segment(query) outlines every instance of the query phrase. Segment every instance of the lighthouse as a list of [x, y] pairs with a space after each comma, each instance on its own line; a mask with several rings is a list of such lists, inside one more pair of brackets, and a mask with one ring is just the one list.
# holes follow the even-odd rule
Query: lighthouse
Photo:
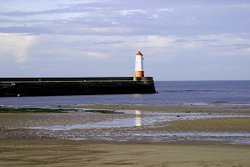
[[136, 54], [135, 65], [135, 71], [134, 78], [139, 78], [144, 77], [143, 62], [143, 55], [139, 50]]

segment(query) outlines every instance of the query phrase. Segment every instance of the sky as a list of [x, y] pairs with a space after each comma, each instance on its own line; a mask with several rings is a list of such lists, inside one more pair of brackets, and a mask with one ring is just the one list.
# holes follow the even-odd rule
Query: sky
[[153, 76], [155, 80], [250, 80], [250, 0], [136, 0], [22, 0], [0, 1], [0, 77], [103, 77], [107, 76], [120, 77], [133, 76], [134, 71], [135, 55], [139, 49], [144, 55], [144, 68], [146, 76]]

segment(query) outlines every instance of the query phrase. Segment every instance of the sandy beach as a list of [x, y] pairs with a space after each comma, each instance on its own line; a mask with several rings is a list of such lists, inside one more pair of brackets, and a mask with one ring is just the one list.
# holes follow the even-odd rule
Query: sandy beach
[[[58, 113], [0, 113], [0, 166], [112, 166], [165, 166], [174, 167], [178, 166], [207, 167], [211, 166], [230, 167], [246, 167], [250, 165], [250, 127], [250, 106], [209, 106], [177, 105], [159, 106], [100, 105], [82, 106], [60, 106], [60, 108], [68, 108], [70, 112]], [[110, 113], [84, 112], [87, 109], [103, 109], [115, 111]]]
[[241, 146], [217, 144], [177, 144], [155, 143], [105, 143], [89, 142], [54, 140], [0, 140], [0, 166], [34, 166], [38, 167], [47, 166], [121, 166], [148, 166], [179, 167], [183, 166], [188, 167], [208, 167], [212, 166], [227, 167], [248, 167], [250, 163], [250, 146]]

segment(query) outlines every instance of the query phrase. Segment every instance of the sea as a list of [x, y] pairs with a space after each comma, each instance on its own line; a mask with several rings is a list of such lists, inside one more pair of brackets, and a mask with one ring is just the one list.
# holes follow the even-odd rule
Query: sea
[[48, 107], [80, 105], [93, 105], [97, 104], [110, 105], [164, 105], [172, 104], [203, 105], [250, 105], [250, 81], [155, 81], [155, 86], [158, 93], [152, 94], [126, 94], [104, 95], [95, 95], [61, 96], [28, 97], [0, 97], [0, 106], [17, 106], [44, 107], [48, 106]]

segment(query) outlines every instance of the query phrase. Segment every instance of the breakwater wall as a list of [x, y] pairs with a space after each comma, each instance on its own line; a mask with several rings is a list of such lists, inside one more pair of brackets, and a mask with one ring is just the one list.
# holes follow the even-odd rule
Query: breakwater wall
[[99, 77], [95, 78], [0, 78], [0, 97], [13, 96], [44, 96], [67, 95], [83, 95], [106, 94], [131, 94], [136, 93], [140, 94], [149, 93], [156, 93], [154, 82], [152, 77], [144, 77], [140, 78], [126, 77]]

